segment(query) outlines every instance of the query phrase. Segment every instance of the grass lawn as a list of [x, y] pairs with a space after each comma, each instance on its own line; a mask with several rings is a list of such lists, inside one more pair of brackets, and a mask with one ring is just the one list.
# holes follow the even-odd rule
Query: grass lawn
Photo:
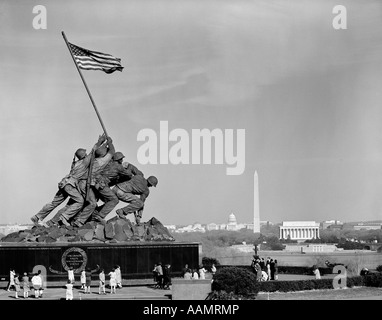
[[[366, 287], [356, 287], [354, 288], [333, 289], [311, 290], [292, 292], [274, 292], [272, 293], [260, 292], [255, 300], [382, 300], [382, 288]], [[312, 275], [303, 275], [283, 274], [279, 274], [279, 280], [289, 281], [292, 280], [307, 280], [316, 278]], [[322, 275], [323, 279], [335, 278], [334, 274]]]
[[382, 288], [364, 287], [356, 287], [354, 288], [333, 289], [315, 290], [311, 290], [295, 292], [278, 292], [270, 293], [260, 292], [255, 300], [382, 300]]

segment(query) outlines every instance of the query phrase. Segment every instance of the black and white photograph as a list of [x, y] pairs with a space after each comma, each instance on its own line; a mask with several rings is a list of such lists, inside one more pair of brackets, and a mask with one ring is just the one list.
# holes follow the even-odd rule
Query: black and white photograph
[[382, 300], [382, 2], [378, 0], [288, 0], [67, 0], [2, 0], [0, 4], [0, 97], [1, 145], [0, 188], [2, 203], [0, 214], [0, 301], [73, 300], [135, 302], [129, 306], [137, 317], [243, 316], [248, 302], [267, 300]]

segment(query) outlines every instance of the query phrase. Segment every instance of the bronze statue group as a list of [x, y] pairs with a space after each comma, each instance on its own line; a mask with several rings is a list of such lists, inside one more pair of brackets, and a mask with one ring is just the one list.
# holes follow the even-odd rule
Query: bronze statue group
[[[86, 149], [80, 148], [75, 152], [72, 163], [70, 173], [63, 178], [58, 184], [58, 189], [52, 201], [48, 203], [35, 215], [30, 218], [35, 225], [41, 225], [47, 227], [63, 225], [67, 226], [80, 227], [91, 221], [105, 223], [106, 216], [118, 205], [119, 201], [129, 204], [124, 207], [116, 210], [118, 217], [125, 220], [128, 214], [134, 214], [136, 224], [139, 225], [141, 220], [145, 202], [150, 192], [149, 188], [158, 184], [158, 179], [154, 176], [150, 176], [146, 179], [143, 173], [130, 163], [122, 161], [125, 157], [122, 152], [116, 152], [111, 138], [103, 133], [88, 155]], [[49, 221], [43, 221], [53, 210], [63, 203], [68, 198], [67, 204], [62, 208]], [[99, 199], [103, 202], [100, 206]]]

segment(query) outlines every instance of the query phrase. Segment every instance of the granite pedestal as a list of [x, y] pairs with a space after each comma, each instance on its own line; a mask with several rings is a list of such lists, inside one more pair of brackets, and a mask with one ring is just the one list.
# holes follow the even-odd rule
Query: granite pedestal
[[113, 243], [86, 243], [82, 242], [76, 243], [51, 243], [47, 244], [31, 243], [0, 243], [0, 280], [8, 280], [10, 267], [21, 275], [26, 271], [29, 276], [41, 269], [49, 287], [49, 281], [66, 281], [68, 267], [73, 267], [75, 274], [76, 281], [79, 281], [80, 273], [85, 267], [93, 270], [92, 280], [98, 280], [97, 266], [104, 269], [106, 275], [116, 265], [120, 266], [123, 279], [148, 279], [153, 277], [152, 271], [155, 263], [171, 264], [172, 277], [180, 276], [183, 267], [187, 264], [191, 267], [197, 268], [199, 263], [199, 243], [173, 242], [139, 242]]

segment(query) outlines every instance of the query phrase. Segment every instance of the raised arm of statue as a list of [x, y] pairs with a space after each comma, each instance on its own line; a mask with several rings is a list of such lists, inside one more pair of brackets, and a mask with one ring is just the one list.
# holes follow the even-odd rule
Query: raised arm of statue
[[107, 141], [109, 149], [109, 154], [110, 152], [113, 156], [115, 152], [115, 149], [112, 138], [111, 137], [107, 137]]

